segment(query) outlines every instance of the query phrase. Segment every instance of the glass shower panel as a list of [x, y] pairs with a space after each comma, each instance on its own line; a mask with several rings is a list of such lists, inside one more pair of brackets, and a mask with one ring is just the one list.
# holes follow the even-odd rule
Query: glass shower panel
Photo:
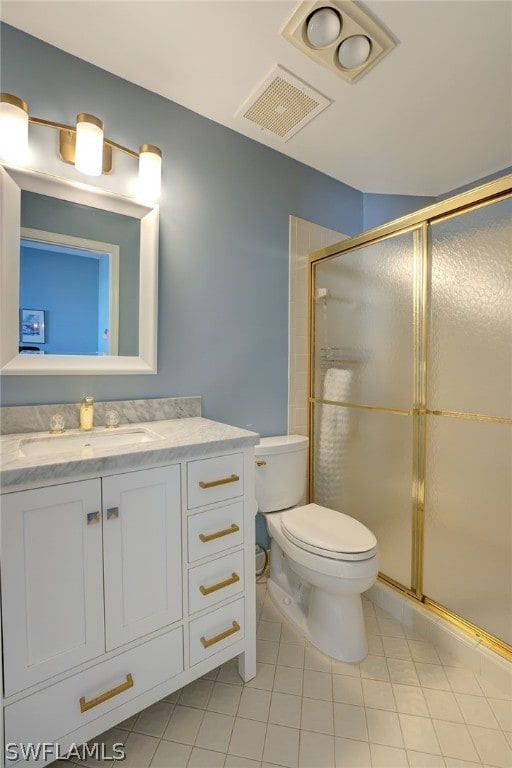
[[[318, 399], [331, 400], [409, 410], [412, 406], [413, 391], [414, 301], [415, 240], [418, 236], [416, 232], [410, 231], [319, 263], [315, 267], [314, 300], [314, 338], [315, 370], [313, 396]], [[326, 372], [335, 366], [346, 370], [343, 380], [326, 377]]]
[[434, 416], [429, 421], [427, 439], [427, 460], [424, 571], [423, 591], [426, 596], [491, 634], [512, 645], [512, 425]]
[[512, 417], [512, 198], [508, 198], [433, 224], [431, 229], [432, 279], [431, 317], [429, 353], [429, 409], [444, 410]]
[[[412, 417], [328, 404], [314, 404], [314, 428], [313, 501], [349, 515], [366, 525], [377, 537], [381, 571], [408, 588], [411, 582], [412, 517], [411, 513], [412, 465]], [[337, 374], [347, 373], [338, 369], [332, 369]]]

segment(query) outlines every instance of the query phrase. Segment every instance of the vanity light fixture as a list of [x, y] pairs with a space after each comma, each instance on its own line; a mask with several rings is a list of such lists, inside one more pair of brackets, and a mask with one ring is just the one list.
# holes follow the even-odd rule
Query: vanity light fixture
[[47, 120], [30, 115], [28, 105], [17, 96], [7, 93], [0, 93], [0, 155], [5, 161], [23, 165], [28, 152], [28, 123], [59, 130], [59, 158], [65, 162], [72, 164], [83, 174], [94, 176], [111, 173], [113, 165], [113, 150], [121, 151], [139, 161], [138, 192], [142, 199], [153, 202], [158, 199], [161, 189], [161, 173], [162, 151], [152, 144], [143, 144], [137, 152], [116, 143], [105, 137], [103, 123], [99, 118], [87, 113], [79, 113], [75, 127]]
[[326, 67], [351, 84], [356, 82], [390, 51], [396, 44], [390, 34], [366, 11], [352, 0], [306, 0], [298, 6], [281, 31], [282, 36], [312, 59]]

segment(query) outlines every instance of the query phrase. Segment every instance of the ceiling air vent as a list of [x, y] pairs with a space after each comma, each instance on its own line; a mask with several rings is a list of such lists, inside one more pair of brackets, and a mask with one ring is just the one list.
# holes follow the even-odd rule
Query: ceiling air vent
[[250, 122], [261, 129], [284, 141], [289, 139], [328, 106], [332, 102], [278, 65], [276, 66], [238, 111], [236, 116]]

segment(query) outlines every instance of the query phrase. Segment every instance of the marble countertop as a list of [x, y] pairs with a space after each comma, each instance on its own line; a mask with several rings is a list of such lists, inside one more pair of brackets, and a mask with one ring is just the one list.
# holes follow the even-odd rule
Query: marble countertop
[[[37, 457], [19, 457], [18, 452], [20, 440], [48, 436], [47, 432], [0, 435], [0, 484], [2, 493], [39, 487], [55, 483], [85, 479], [159, 465], [192, 457], [199, 458], [203, 455], [240, 449], [253, 446], [259, 442], [259, 434], [199, 417], [192, 417], [146, 422], [121, 426], [145, 428], [159, 437], [149, 442], [105, 448], [96, 446], [83, 452], [71, 451], [66, 455]], [[87, 434], [75, 429], [65, 431], [64, 435]], [[97, 427], [95, 433], [106, 432], [105, 428]], [[59, 440], [59, 434], [51, 439]]]

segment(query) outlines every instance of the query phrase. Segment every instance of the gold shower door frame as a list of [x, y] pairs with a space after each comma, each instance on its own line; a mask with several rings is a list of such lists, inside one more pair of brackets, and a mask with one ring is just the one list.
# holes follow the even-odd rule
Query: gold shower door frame
[[[379, 579], [465, 631], [502, 655], [512, 660], [512, 646], [497, 638], [441, 605], [427, 598], [423, 593], [423, 570], [426, 468], [426, 432], [428, 416], [468, 419], [512, 424], [512, 418], [486, 416], [482, 414], [432, 410], [427, 409], [427, 385], [428, 325], [430, 294], [430, 225], [479, 208], [512, 196], [512, 173], [499, 179], [420, 210], [349, 239], [312, 253], [309, 257], [308, 284], [309, 304], [308, 317], [308, 433], [310, 440], [309, 463], [309, 495], [314, 487], [314, 405], [334, 405], [411, 416], [413, 420], [413, 456], [411, 501], [412, 519], [411, 587], [405, 586], [379, 571]], [[359, 403], [330, 402], [314, 396], [315, 358], [315, 266], [323, 262], [407, 232], [413, 233], [414, 260], [413, 311], [413, 409], [409, 411]]]

